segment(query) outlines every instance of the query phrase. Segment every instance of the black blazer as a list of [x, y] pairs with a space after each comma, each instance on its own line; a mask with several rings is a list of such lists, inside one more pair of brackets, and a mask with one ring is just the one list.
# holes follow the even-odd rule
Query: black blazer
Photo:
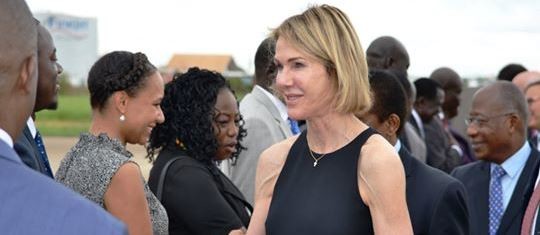
[[[171, 159], [178, 157], [182, 158], [170, 165], [167, 172], [163, 189], [161, 202], [167, 212], [169, 220], [169, 234], [227, 234], [232, 230], [248, 226], [251, 217], [244, 206], [245, 199], [241, 193], [227, 177], [215, 166], [207, 166], [192, 157], [188, 157], [186, 153], [176, 148], [165, 148], [158, 156], [150, 172], [148, 183], [151, 190], [156, 194], [159, 177], [165, 164]], [[218, 184], [218, 180], [222, 181], [222, 186]]]
[[49, 176], [47, 172], [45, 164], [42, 160], [39, 154], [39, 151], [36, 144], [34, 139], [27, 125], [26, 125], [23, 132], [15, 142], [14, 144], [14, 148], [17, 153], [20, 157], [24, 164], [33, 169], [47, 176]]
[[[481, 160], [456, 168], [452, 173], [453, 176], [463, 182], [468, 192], [468, 203], [470, 211], [471, 234], [489, 234], [489, 195], [490, 173], [490, 162]], [[503, 215], [498, 229], [497, 234], [501, 235], [510, 234], [508, 235], [520, 234], [521, 224], [526, 207], [532, 193], [540, 161], [538, 151], [531, 147], [531, 152], [528, 158], [512, 195], [509, 203]]]
[[411, 155], [407, 149], [402, 146], [399, 152], [400, 157], [404, 167], [406, 178], [406, 199], [413, 228], [414, 234], [450, 234], [455, 235], [464, 234], [468, 234], [469, 229], [468, 212], [466, 201], [466, 190], [462, 183], [443, 172], [427, 165], [419, 161]]

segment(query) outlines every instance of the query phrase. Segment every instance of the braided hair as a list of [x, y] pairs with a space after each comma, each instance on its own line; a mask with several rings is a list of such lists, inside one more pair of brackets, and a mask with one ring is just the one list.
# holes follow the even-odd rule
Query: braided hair
[[[161, 103], [162, 110], [166, 118], [165, 122], [157, 125], [152, 131], [147, 149], [148, 153], [147, 157], [153, 162], [154, 156], [158, 150], [168, 147], [180, 148], [186, 151], [187, 155], [196, 159], [201, 162], [210, 165], [215, 157], [218, 149], [218, 144], [213, 125], [213, 121], [216, 114], [214, 109], [219, 91], [224, 88], [229, 89], [234, 95], [234, 92], [227, 81], [220, 73], [194, 67], [189, 69], [185, 74], [176, 74], [171, 82], [166, 85], [164, 97]], [[244, 129], [242, 117], [240, 115], [239, 128], [237, 139], [236, 152], [232, 154], [231, 159], [235, 160], [244, 148], [240, 143], [243, 138], [247, 135], [247, 131]]]
[[88, 77], [88, 87], [90, 94], [91, 108], [102, 110], [109, 97], [116, 91], [124, 91], [131, 97], [135, 96], [140, 88], [144, 87], [147, 78], [153, 73], [157, 71], [156, 67], [150, 63], [145, 55], [139, 52], [135, 53], [124, 51], [115, 51], [105, 55], [95, 62], [90, 71]]

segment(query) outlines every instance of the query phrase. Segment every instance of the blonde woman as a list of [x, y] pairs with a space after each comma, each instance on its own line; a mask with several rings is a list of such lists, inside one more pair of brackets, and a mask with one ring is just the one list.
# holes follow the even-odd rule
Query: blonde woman
[[324, 5], [310, 8], [303, 13], [292, 17], [283, 22], [272, 34], [277, 41], [275, 59], [278, 70], [276, 81], [277, 88], [286, 101], [289, 118], [307, 121], [307, 130], [272, 146], [261, 154], [256, 177], [255, 209], [247, 234], [413, 234], [405, 199], [405, 180], [403, 167], [392, 145], [354, 116], [368, 111], [371, 103], [366, 61], [357, 35], [348, 18], [342, 11], [332, 6]]

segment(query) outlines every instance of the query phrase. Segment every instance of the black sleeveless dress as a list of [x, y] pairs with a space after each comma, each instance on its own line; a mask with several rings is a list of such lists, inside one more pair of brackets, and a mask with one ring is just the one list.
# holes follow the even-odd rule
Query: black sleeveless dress
[[[291, 148], [283, 168], [276, 183], [266, 222], [266, 234], [270, 235], [303, 234], [310, 235], [373, 234], [373, 228], [369, 208], [364, 204], [358, 191], [357, 168], [361, 148], [368, 138], [376, 132], [369, 127], [347, 145], [325, 156], [319, 160], [315, 168], [314, 161], [310, 154], [305, 131], [301, 134]], [[316, 158], [321, 154], [315, 154]]]

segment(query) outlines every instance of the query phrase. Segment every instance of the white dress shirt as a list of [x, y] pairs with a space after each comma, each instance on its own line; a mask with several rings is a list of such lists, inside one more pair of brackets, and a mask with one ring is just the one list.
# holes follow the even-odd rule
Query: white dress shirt
[[6, 131], [1, 128], [0, 129], [0, 140], [4, 141], [7, 144], [12, 148], [13, 148], [13, 141], [11, 137]]

